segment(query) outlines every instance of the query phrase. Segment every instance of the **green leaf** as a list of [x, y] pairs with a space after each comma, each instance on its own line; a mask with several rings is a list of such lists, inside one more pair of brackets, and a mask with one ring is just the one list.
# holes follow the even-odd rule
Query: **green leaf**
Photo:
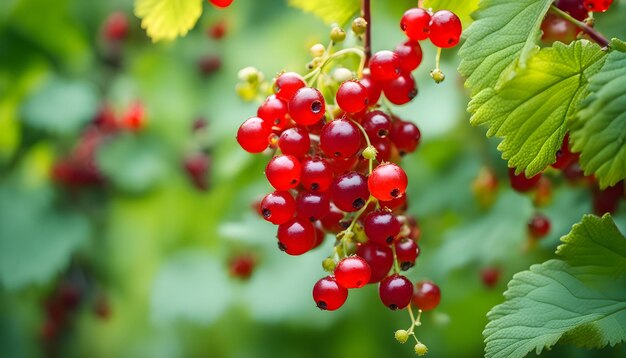
[[348, 23], [360, 10], [361, 2], [358, 0], [289, 0], [289, 5], [293, 7], [298, 8], [306, 12], [312, 13], [322, 19], [325, 23], [329, 24], [336, 23], [342, 26]]
[[470, 25], [472, 21], [471, 15], [478, 7], [479, 0], [467, 0], [463, 1], [453, 0], [425, 0], [422, 6], [424, 8], [430, 8], [434, 11], [443, 10], [448, 10], [454, 12], [461, 19], [464, 29]]
[[517, 174], [525, 170], [526, 176], [532, 176], [544, 170], [546, 166], [554, 162], [556, 151], [560, 148], [570, 119], [575, 115], [578, 104], [585, 94], [588, 78], [599, 70], [605, 56], [598, 45], [583, 40], [567, 45], [557, 42], [550, 48], [545, 48], [529, 59], [526, 68], [519, 69], [515, 77], [497, 89], [485, 89], [472, 99], [467, 109], [473, 114], [470, 121], [474, 125], [489, 125], [487, 136], [497, 136], [504, 139], [497, 148], [503, 153], [502, 157], [509, 161], [508, 166], [516, 168]]
[[147, 32], [154, 42], [162, 40], [172, 40], [179, 36], [185, 36], [190, 29], [196, 24], [202, 12], [202, 0], [136, 0], [135, 5], [135, 15], [142, 19], [141, 25]]
[[519, 59], [519, 66], [524, 68], [529, 57], [536, 49], [540, 34], [540, 25], [553, 0], [482, 0], [478, 9], [473, 15], [475, 21], [465, 32], [465, 42], [459, 51], [461, 62], [458, 69], [461, 74], [467, 78], [465, 85], [475, 94], [484, 89], [495, 87], [501, 76], [505, 76], [509, 73], [506, 69], [514, 65]]
[[602, 348], [608, 344], [612, 346], [626, 339], [626, 256], [626, 238], [622, 236], [608, 214], [601, 218], [587, 214], [580, 223], [575, 225], [570, 233], [562, 238], [563, 244], [556, 250], [561, 259], [553, 259], [516, 274], [505, 292], [506, 301], [492, 309], [488, 314], [489, 322], [484, 332], [486, 347], [486, 357], [523, 357], [534, 349], [538, 354], [545, 348], [549, 348], [558, 342], [572, 344], [585, 348]]
[[606, 62], [598, 74], [592, 77], [589, 84], [590, 95], [583, 101], [582, 108], [577, 117], [571, 134], [573, 150], [581, 153], [580, 160], [581, 165], [587, 175], [595, 174], [599, 181], [601, 187], [613, 186], [626, 177], [626, 53], [615, 51], [607, 56]]

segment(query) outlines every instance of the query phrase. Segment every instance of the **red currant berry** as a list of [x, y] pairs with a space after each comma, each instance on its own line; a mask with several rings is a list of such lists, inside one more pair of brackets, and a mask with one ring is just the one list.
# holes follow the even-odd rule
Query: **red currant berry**
[[334, 176], [332, 169], [325, 159], [318, 158], [306, 158], [301, 163], [302, 170], [301, 173], [301, 184], [308, 190], [316, 192], [323, 192], [329, 189], [332, 183]]
[[209, 156], [206, 153], [201, 152], [187, 155], [184, 160], [184, 168], [187, 174], [188, 174], [194, 185], [198, 189], [204, 191], [208, 189], [208, 180], [210, 165], [211, 161]]
[[586, 9], [591, 12], [604, 12], [608, 10], [612, 4], [614, 0], [583, 0], [583, 4]]
[[320, 147], [322, 150], [328, 157], [340, 159], [352, 157], [358, 152], [361, 147], [361, 134], [358, 129], [351, 121], [343, 119], [339, 119], [327, 123], [324, 127], [320, 136]]
[[390, 161], [392, 154], [395, 149], [392, 142], [387, 138], [379, 138], [373, 137], [371, 140], [372, 146], [376, 149], [377, 153], [376, 155], [376, 159], [379, 163], [382, 162]]
[[395, 79], [388, 81], [383, 84], [383, 92], [388, 100], [395, 105], [402, 105], [407, 103], [414, 99], [417, 95], [418, 91], [414, 78], [411, 74], [403, 74]]
[[592, 192], [592, 197], [593, 211], [595, 214], [600, 216], [606, 213], [612, 213], [616, 212], [618, 207], [620, 198], [623, 192], [623, 182], [618, 182], [615, 186], [609, 187], [603, 190], [600, 190], [597, 185], [594, 185]]
[[369, 265], [363, 258], [356, 256], [351, 256], [343, 259], [338, 263], [334, 271], [334, 273], [337, 283], [346, 288], [358, 288], [362, 287], [370, 281], [371, 275], [371, 270]]
[[229, 272], [231, 276], [237, 278], [241, 279], [246, 280], [250, 278], [254, 270], [256, 264], [256, 260], [254, 256], [250, 254], [242, 254], [232, 258], [229, 263]]
[[404, 195], [403, 196], [396, 198], [393, 199], [389, 201], [379, 201], [379, 203], [380, 207], [384, 209], [386, 208], [392, 211], [399, 210], [403, 211], [407, 209], [407, 197], [408, 196]]
[[421, 134], [417, 126], [410, 122], [397, 119], [392, 126], [390, 134], [390, 138], [396, 147], [400, 152], [401, 155], [415, 151], [420, 142]]
[[429, 281], [420, 281], [415, 284], [415, 288], [412, 300], [412, 304], [416, 306], [423, 311], [428, 311], [436, 308], [439, 304], [441, 297], [440, 289], [437, 285]]
[[278, 245], [280, 249], [290, 255], [298, 256], [305, 253], [312, 249], [316, 241], [316, 231], [314, 226], [307, 220], [297, 217], [295, 217], [287, 222], [278, 226], [277, 236], [279, 243]]
[[396, 256], [402, 270], [406, 271], [407, 270], [414, 266], [416, 260], [419, 255], [420, 250], [417, 244], [413, 239], [405, 238], [400, 240], [395, 243]]
[[207, 32], [208, 36], [216, 40], [221, 40], [226, 35], [227, 31], [227, 25], [226, 21], [222, 20], [219, 20], [207, 29]]
[[542, 35], [542, 41], [548, 44], [558, 41], [568, 44], [575, 40], [576, 40], [579, 29], [572, 23], [562, 18], [555, 14], [549, 13], [543, 20], [541, 25]]
[[286, 102], [290, 101], [298, 90], [306, 86], [304, 79], [298, 74], [294, 72], [286, 72], [281, 74], [275, 79], [274, 86], [274, 92], [277, 97], [282, 100]]
[[313, 286], [313, 298], [318, 308], [322, 310], [334, 311], [342, 306], [346, 301], [348, 294], [348, 290], [337, 283], [336, 278], [332, 276], [328, 276], [321, 279]]
[[351, 80], [342, 83], [336, 93], [336, 103], [345, 113], [356, 113], [360, 112], [366, 108], [368, 104], [368, 91], [362, 84], [355, 80]]
[[122, 126], [133, 132], [137, 132], [144, 128], [146, 124], [146, 120], [145, 111], [143, 105], [139, 102], [134, 102], [128, 109], [121, 119]]
[[325, 102], [323, 96], [317, 89], [308, 87], [303, 87], [296, 92], [289, 102], [288, 107], [288, 112], [289, 114], [295, 122], [301, 125], [310, 125], [314, 124], [323, 118], [325, 114]]
[[371, 78], [376, 81], [382, 81], [380, 82], [391, 80], [398, 77], [401, 73], [400, 65], [400, 58], [393, 52], [384, 50], [375, 53], [369, 61], [369, 66]]
[[401, 228], [401, 224], [395, 216], [388, 212], [379, 211], [375, 211], [366, 216], [363, 223], [365, 232], [370, 241], [383, 245], [388, 245], [392, 243], [400, 232]]
[[403, 169], [397, 165], [392, 163], [386, 163], [380, 165], [373, 170], [368, 179], [368, 187], [371, 194], [379, 200], [388, 201], [398, 197], [404, 195], [408, 184], [407, 176]]
[[379, 101], [380, 96], [382, 92], [382, 88], [380, 84], [371, 79], [370, 74], [364, 75], [360, 82], [367, 90], [368, 94], [368, 104], [371, 106], [375, 104]]
[[330, 201], [328, 195], [324, 193], [310, 192], [301, 192], [296, 199], [297, 215], [312, 222], [322, 219], [330, 212]]
[[331, 202], [329, 212], [324, 218], [320, 220], [323, 227], [325, 231], [336, 234], [340, 232], [345, 229], [341, 223], [344, 217], [344, 212], [340, 210]]
[[328, 160], [328, 161], [332, 168], [334, 173], [338, 175], [344, 174], [348, 172], [354, 171], [358, 164], [359, 160], [359, 156], [353, 156], [346, 158], [337, 158]]
[[387, 246], [380, 245], [373, 242], [368, 242], [361, 245], [357, 250], [357, 255], [365, 260], [371, 268], [371, 275], [369, 283], [373, 283], [378, 282], [387, 276], [393, 264], [393, 251]]
[[264, 151], [268, 146], [268, 137], [271, 132], [271, 128], [267, 125], [263, 119], [256, 117], [252, 117], [245, 121], [240, 127], [237, 134], [237, 141], [244, 150], [250, 153], [259, 153]]
[[321, 225], [322, 224], [316, 223], [315, 228], [316, 235], [315, 238], [315, 242], [312, 248], [313, 249], [314, 249], [320, 246], [324, 241], [325, 237], [325, 233], [322, 228]]
[[379, 292], [380, 298], [384, 305], [390, 308], [391, 310], [402, 309], [410, 304], [413, 294], [413, 284], [404, 276], [396, 274], [384, 278], [380, 283]]
[[303, 158], [308, 152], [310, 148], [311, 143], [308, 132], [305, 129], [297, 127], [286, 129], [281, 135], [278, 141], [278, 145], [283, 154], [287, 155], [291, 155], [297, 158]]
[[508, 172], [511, 186], [513, 189], [519, 192], [528, 192], [536, 187], [541, 177], [541, 173], [534, 176], [528, 179], [523, 172], [517, 176], [515, 173], [515, 169], [510, 167]]
[[557, 151], [556, 156], [556, 162], [551, 165], [554, 168], [559, 169], [563, 169], [565, 168], [574, 162], [578, 160], [579, 155], [571, 152], [569, 148], [569, 135], [565, 135], [561, 148]]
[[109, 41], [119, 41], [124, 39], [128, 36], [129, 25], [127, 16], [122, 12], [114, 12], [109, 15], [106, 20], [104, 24], [103, 31], [104, 38]]
[[270, 95], [264, 102], [257, 110], [257, 116], [265, 121], [270, 127], [273, 126], [283, 129], [290, 123], [287, 116], [287, 104], [283, 101], [276, 97], [276, 95]]
[[220, 8], [224, 8], [228, 7], [232, 4], [233, 0], [209, 0], [209, 2], [213, 4], [215, 6]]
[[363, 118], [361, 123], [364, 129], [370, 138], [385, 138], [388, 136], [391, 129], [391, 120], [388, 115], [381, 111], [377, 110], [365, 114]]
[[208, 55], [202, 57], [198, 62], [199, 71], [203, 76], [207, 76], [219, 70], [222, 64], [220, 57], [215, 55]]
[[264, 197], [261, 203], [261, 213], [264, 219], [276, 225], [282, 224], [292, 219], [296, 210], [296, 203], [291, 194], [286, 191], [276, 191], [269, 194]]
[[339, 209], [348, 212], [353, 212], [359, 210], [365, 205], [370, 194], [368, 190], [366, 178], [362, 174], [354, 172], [349, 172], [336, 178], [331, 187], [331, 196], [334, 203]]
[[296, 187], [300, 183], [301, 167], [300, 162], [294, 156], [288, 155], [280, 155], [271, 159], [267, 165], [265, 171], [266, 176], [270, 184], [277, 190], [288, 190]]
[[401, 70], [405, 73], [409, 73], [418, 68], [422, 61], [423, 55], [421, 47], [419, 42], [410, 40], [398, 45], [397, 45], [394, 51], [399, 57], [401, 66]]
[[401, 19], [400, 26], [403, 31], [410, 40], [417, 41], [424, 40], [429, 37], [429, 26], [431, 19], [431, 15], [426, 10], [419, 8], [411, 8], [404, 13]]
[[440, 10], [433, 14], [429, 25], [430, 29], [430, 41], [436, 46], [442, 48], [448, 48], [456, 46], [460, 39], [462, 31], [462, 25], [460, 20], [457, 15], [447, 10]]
[[481, 275], [481, 279], [484, 285], [489, 288], [496, 286], [499, 280], [500, 275], [500, 271], [498, 268], [492, 267], [487, 267], [482, 270], [480, 274]]
[[584, 6], [583, 1], [579, 0], [557, 0], [555, 4], [558, 8], [568, 13], [577, 20], [581, 21], [585, 20], [588, 16], [588, 12]]

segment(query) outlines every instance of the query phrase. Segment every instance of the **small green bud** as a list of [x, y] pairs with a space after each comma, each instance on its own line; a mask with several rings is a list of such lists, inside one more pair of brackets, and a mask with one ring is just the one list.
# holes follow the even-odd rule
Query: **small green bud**
[[415, 352], [418, 356], [421, 356], [425, 355], [428, 351], [428, 350], [427, 346], [420, 342], [421, 343], [417, 343], [414, 348]]
[[409, 337], [409, 335], [408, 331], [404, 330], [397, 330], [395, 333], [395, 338], [398, 342], [403, 344], [406, 343]]
[[329, 272], [333, 272], [335, 268], [335, 262], [332, 258], [328, 257], [329, 258], [324, 259], [322, 263], [322, 266], [325, 271]]
[[338, 67], [333, 71], [332, 76], [333, 80], [337, 82], [338, 83], [342, 83], [349, 80], [353, 79], [355, 77], [353, 72], [350, 70], [343, 67]]
[[354, 240], [350, 239], [348, 240], [346, 240], [346, 245], [345, 243], [346, 249], [345, 256], [355, 255], [357, 251], [358, 247]]
[[364, 33], [365, 33], [368, 24], [366, 20], [362, 17], [358, 17], [353, 20], [352, 25], [352, 30], [356, 35], [360, 35]]
[[368, 160], [372, 160], [376, 159], [377, 151], [374, 147], [370, 145], [362, 152], [363, 157]]
[[353, 229], [355, 233], [355, 238], [354, 236], [355, 241], [359, 242], [360, 243], [364, 243], [368, 241], [368, 239], [365, 233], [363, 225], [359, 223], [356, 223]]
[[263, 81], [264, 77], [262, 73], [257, 69], [254, 67], [250, 66], [242, 69], [238, 72], [238, 77], [240, 81], [250, 83], [255, 83]]
[[346, 37], [346, 34], [344, 30], [340, 27], [337, 26], [332, 28], [330, 35], [331, 40], [336, 43], [339, 43], [344, 41]]
[[236, 92], [241, 99], [245, 101], [253, 101], [256, 97], [258, 93], [256, 86], [251, 85], [250, 83], [243, 82], [237, 84], [235, 90], [236, 88]]
[[317, 43], [310, 48], [310, 53], [312, 57], [321, 57], [325, 52], [325, 47], [321, 43]]
[[430, 74], [431, 76], [437, 84], [438, 84], [444, 81], [445, 80], [445, 76], [443, 72], [439, 69], [434, 69], [436, 70], [432, 70]]

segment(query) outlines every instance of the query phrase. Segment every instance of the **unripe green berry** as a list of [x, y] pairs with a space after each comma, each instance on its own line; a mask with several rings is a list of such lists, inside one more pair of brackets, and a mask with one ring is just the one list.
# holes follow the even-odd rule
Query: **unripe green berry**
[[364, 151], [363, 149], [362, 155], [365, 159], [369, 160], [373, 160], [376, 159], [377, 151], [374, 147], [370, 145]]
[[421, 343], [417, 343], [414, 348], [415, 352], [418, 356], [421, 356], [425, 355], [428, 351], [428, 350], [427, 346], [420, 342]]
[[409, 335], [408, 331], [404, 330], [397, 330], [395, 333], [395, 338], [398, 342], [403, 344], [406, 343], [409, 337]]
[[364, 243], [368, 241], [368, 239], [365, 233], [363, 225], [357, 222], [354, 227], [353, 230], [355, 234], [354, 240], [360, 243]]
[[257, 69], [254, 67], [250, 66], [242, 69], [238, 72], [238, 77], [240, 81], [250, 83], [255, 83], [263, 81], [263, 74]]
[[255, 99], [258, 93], [257, 87], [252, 85], [251, 84], [246, 82], [241, 82], [243, 83], [238, 83], [236, 86], [236, 91], [238, 95], [242, 100], [247, 101], [251, 101]]
[[360, 35], [364, 33], [365, 33], [368, 24], [366, 20], [362, 17], [358, 17], [353, 20], [352, 25], [352, 30], [356, 35]]
[[344, 30], [340, 27], [337, 26], [332, 28], [330, 35], [331, 40], [336, 43], [339, 43], [344, 41], [346, 37], [346, 34]]
[[321, 43], [317, 43], [310, 48], [310, 53], [312, 57], [321, 57], [325, 52], [325, 47]]
[[338, 67], [333, 71], [332, 76], [333, 80], [337, 82], [338, 83], [342, 83], [346, 81], [350, 80], [354, 78], [354, 75], [352, 71], [343, 67]]
[[329, 258], [324, 259], [322, 263], [323, 269], [328, 272], [333, 272], [335, 268], [336, 265], [334, 260], [332, 258], [328, 257]]
[[432, 70], [430, 74], [431, 76], [437, 84], [438, 84], [444, 81], [445, 80], [445, 76], [443, 72], [439, 69], [434, 69], [436, 70]]

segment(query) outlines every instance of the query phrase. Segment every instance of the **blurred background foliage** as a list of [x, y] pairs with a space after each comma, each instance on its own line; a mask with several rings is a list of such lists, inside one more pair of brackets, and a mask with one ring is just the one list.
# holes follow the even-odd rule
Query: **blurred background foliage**
[[[276, 250], [274, 227], [257, 216], [251, 204], [271, 189], [263, 177], [265, 155], [251, 156], [239, 148], [233, 136], [241, 122], [256, 113], [255, 104], [241, 102], [234, 90], [239, 69], [253, 64], [270, 78], [283, 69], [303, 72], [311, 44], [327, 41], [328, 27], [316, 18], [288, 7], [285, 1], [236, 0], [228, 10], [218, 10], [205, 3], [201, 20], [187, 36], [171, 43], [151, 44], [132, 14], [132, 1], [6, 0], [0, 2], [0, 357], [53, 356], [86, 357], [385, 357], [413, 355], [412, 348], [395, 343], [393, 332], [410, 324], [404, 312], [391, 312], [380, 304], [375, 286], [351, 292], [348, 304], [336, 313], [318, 311], [311, 298], [311, 287], [323, 273], [320, 263], [330, 251], [332, 240], [303, 257], [289, 257]], [[422, 234], [420, 259], [408, 275], [413, 281], [426, 278], [437, 281], [443, 292], [440, 308], [423, 316], [424, 324], [416, 332], [434, 357], [481, 356], [486, 311], [503, 300], [502, 293], [514, 273], [551, 257], [561, 237], [591, 209], [589, 189], [565, 184], [561, 177], [552, 172], [553, 191], [548, 204], [539, 209], [552, 220], [552, 233], [537, 245], [530, 245], [525, 224], [535, 211], [532, 195], [515, 194], [507, 185], [506, 166], [495, 149], [497, 143], [484, 139], [484, 129], [470, 128], [465, 110], [467, 95], [456, 72], [457, 60], [452, 50], [444, 53], [443, 69], [449, 80], [436, 87], [427, 74], [434, 66], [435, 48], [425, 45], [425, 61], [416, 75], [421, 94], [410, 104], [397, 110], [398, 115], [419, 125], [424, 139], [417, 153], [402, 159], [410, 178], [409, 212], [419, 218]], [[399, 17], [414, 1], [373, 1], [373, 50], [393, 48], [404, 36], [397, 28]], [[93, 123], [106, 104], [119, 117], [139, 102], [145, 110], [146, 128], [93, 135]], [[81, 148], [90, 155], [97, 172], [78, 184], [59, 181], [59, 164], [81, 155]], [[472, 192], [472, 183], [484, 166], [491, 168], [501, 180], [493, 206], [482, 208]], [[117, 10], [127, 14], [130, 32], [124, 41], [112, 43], [102, 36], [104, 20]], [[258, 264], [249, 280], [242, 281], [229, 276], [229, 261], [241, 253], [253, 255]], [[625, 2], [598, 18], [598, 26], [609, 35], [626, 37], [626, 29], [614, 14], [626, 11]], [[624, 356], [623, 346], [594, 353], [560, 346], [545, 356]], [[208, 169], [208, 178], [189, 178], [187, 163], [196, 155]], [[495, 287], [485, 287], [479, 273], [486, 268], [498, 268], [502, 274]], [[217, 25], [225, 27], [225, 36], [218, 40], [206, 34]], [[626, 233], [624, 202], [614, 219]]]

